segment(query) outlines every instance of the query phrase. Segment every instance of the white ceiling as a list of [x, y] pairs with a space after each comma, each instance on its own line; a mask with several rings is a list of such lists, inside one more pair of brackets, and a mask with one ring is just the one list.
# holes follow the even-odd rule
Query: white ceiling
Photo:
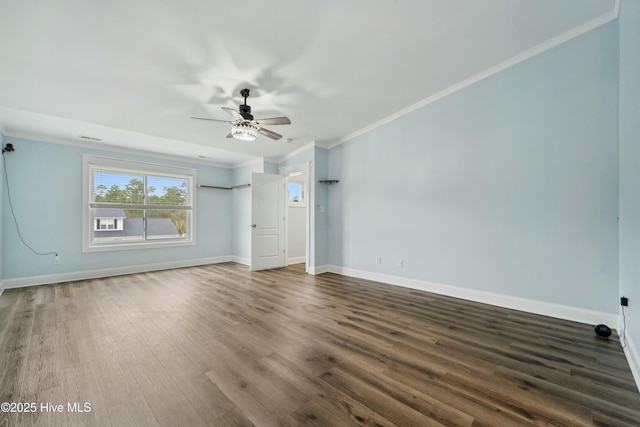
[[[106, 2], [79, 0], [36, 1], [0, 0], [0, 129], [6, 135], [88, 144], [80, 135], [98, 138], [105, 144], [193, 158], [201, 156], [219, 164], [234, 165], [260, 157], [280, 158], [312, 141], [328, 145], [344, 139], [492, 69], [617, 17], [617, 0], [255, 0], [114, 0]], [[256, 117], [288, 116], [293, 125], [267, 127], [285, 136], [276, 142], [262, 136], [250, 143], [225, 138], [230, 129], [228, 124], [190, 120], [191, 115], [229, 120], [221, 106], [235, 107], [242, 102], [239, 92], [244, 86], [253, 90], [249, 102]]]

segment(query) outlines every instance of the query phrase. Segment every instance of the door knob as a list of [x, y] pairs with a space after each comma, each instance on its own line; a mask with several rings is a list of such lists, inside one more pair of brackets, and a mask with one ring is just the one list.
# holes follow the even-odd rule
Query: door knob
[[251, 224], [250, 227], [255, 228], [256, 228], [256, 224]]

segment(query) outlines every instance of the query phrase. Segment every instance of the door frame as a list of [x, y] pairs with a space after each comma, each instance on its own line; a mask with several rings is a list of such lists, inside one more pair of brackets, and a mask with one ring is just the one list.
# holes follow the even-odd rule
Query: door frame
[[285, 193], [285, 262], [288, 266], [288, 257], [289, 253], [288, 242], [289, 225], [288, 206], [288, 177], [301, 175], [305, 176], [304, 191], [306, 195], [305, 236], [305, 272], [309, 274], [310, 268], [310, 256], [311, 238], [310, 231], [311, 217], [313, 202], [311, 179], [311, 161], [285, 166], [279, 168], [279, 174], [285, 176], [285, 182], [286, 184]]

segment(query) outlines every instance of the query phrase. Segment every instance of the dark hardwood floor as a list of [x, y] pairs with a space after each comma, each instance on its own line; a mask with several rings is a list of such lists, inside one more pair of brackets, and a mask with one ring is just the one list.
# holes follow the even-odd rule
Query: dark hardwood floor
[[[479, 426], [559, 425], [640, 426], [640, 398], [616, 335], [607, 340], [595, 338], [592, 326], [554, 319], [333, 274], [306, 276], [300, 266], [252, 274], [245, 266], [227, 263], [215, 265], [18, 289], [6, 290], [0, 298], [0, 402], [9, 402], [17, 412], [0, 412], [0, 427], [17, 425], [156, 426], [307, 426], [429, 426], [434, 425]], [[35, 412], [23, 412], [29, 405], [35, 403]]]

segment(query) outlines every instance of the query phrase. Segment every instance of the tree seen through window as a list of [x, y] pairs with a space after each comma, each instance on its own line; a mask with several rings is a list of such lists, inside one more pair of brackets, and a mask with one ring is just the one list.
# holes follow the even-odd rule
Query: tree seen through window
[[[184, 206], [187, 200], [188, 184], [186, 179], [166, 177], [147, 176], [146, 192], [144, 177], [127, 174], [122, 174], [111, 172], [95, 172], [95, 202], [106, 203], [131, 204], [153, 206], [173, 206], [177, 207]], [[150, 218], [170, 218], [176, 229], [183, 236], [187, 231], [187, 211], [180, 209], [150, 209], [142, 210], [138, 208], [125, 209], [125, 217], [130, 218], [139, 218], [145, 215]]]

